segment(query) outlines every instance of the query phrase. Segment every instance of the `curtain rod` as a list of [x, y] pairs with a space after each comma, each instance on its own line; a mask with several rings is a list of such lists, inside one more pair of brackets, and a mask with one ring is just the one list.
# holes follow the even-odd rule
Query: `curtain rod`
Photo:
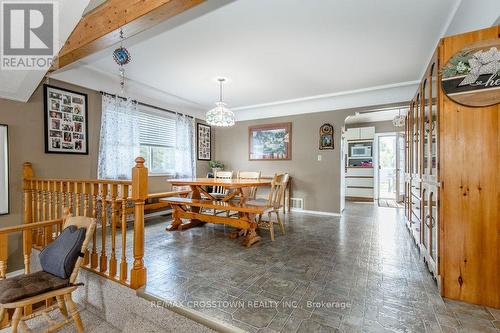
[[[152, 108], [158, 110], [175, 114], [180, 114], [187, 117], [194, 119], [195, 119], [195, 117], [178, 112], [177, 112], [159, 107], [150, 104], [144, 103], [136, 100], [132, 100], [135, 102], [140, 105]], [[103, 91], [101, 91], [99, 92], [103, 95], [107, 95], [113, 97], [118, 97], [124, 100], [127, 99], [121, 96], [118, 96], [115, 94], [108, 93]]]

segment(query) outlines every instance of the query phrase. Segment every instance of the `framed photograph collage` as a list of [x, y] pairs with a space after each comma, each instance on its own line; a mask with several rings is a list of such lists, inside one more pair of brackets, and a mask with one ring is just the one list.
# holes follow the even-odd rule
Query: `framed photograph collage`
[[88, 154], [88, 106], [87, 95], [80, 93], [48, 85], [44, 85], [45, 134], [45, 153], [52, 153], [79, 154]]
[[211, 127], [197, 122], [197, 156], [198, 160], [204, 160], [208, 161], [211, 160]]

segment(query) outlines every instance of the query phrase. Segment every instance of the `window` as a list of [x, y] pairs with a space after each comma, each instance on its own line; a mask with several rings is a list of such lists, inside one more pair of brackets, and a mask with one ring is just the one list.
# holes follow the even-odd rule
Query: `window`
[[162, 111], [133, 102], [114, 98], [107, 95], [103, 95], [100, 148], [99, 146], [98, 177], [102, 179], [130, 179], [135, 157], [140, 156], [145, 157], [146, 165], [152, 175], [166, 175], [179, 178], [193, 177], [196, 173], [195, 166], [195, 153], [194, 134], [195, 122], [193, 118], [185, 115]]
[[175, 170], [176, 122], [175, 115], [163, 112], [161, 114], [141, 106], [138, 113], [139, 135], [140, 153], [145, 159], [150, 173], [155, 174], [175, 174]]

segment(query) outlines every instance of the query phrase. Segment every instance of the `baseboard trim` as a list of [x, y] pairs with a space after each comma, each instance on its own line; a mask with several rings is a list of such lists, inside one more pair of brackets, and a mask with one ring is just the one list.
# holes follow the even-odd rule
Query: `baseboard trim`
[[156, 216], [168, 215], [172, 213], [174, 211], [171, 209], [167, 210], [159, 211], [156, 212], [145, 214], [145, 218], [158, 217]]
[[24, 274], [24, 269], [20, 269], [12, 272], [10, 272], [6, 274], [6, 278], [10, 278]]
[[341, 214], [339, 213], [330, 212], [318, 211], [310, 210], [296, 209], [292, 208], [291, 211], [301, 213], [313, 214], [317, 215], [334, 216], [341, 216]]

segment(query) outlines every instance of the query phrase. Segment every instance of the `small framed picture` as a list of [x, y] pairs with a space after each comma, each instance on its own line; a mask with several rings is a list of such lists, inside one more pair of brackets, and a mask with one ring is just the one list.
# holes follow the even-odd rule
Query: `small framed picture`
[[86, 94], [81, 93], [44, 84], [44, 91], [45, 137], [45, 153], [78, 154], [88, 155], [88, 99]]
[[197, 160], [204, 160], [208, 161], [211, 160], [211, 127], [197, 122]]

